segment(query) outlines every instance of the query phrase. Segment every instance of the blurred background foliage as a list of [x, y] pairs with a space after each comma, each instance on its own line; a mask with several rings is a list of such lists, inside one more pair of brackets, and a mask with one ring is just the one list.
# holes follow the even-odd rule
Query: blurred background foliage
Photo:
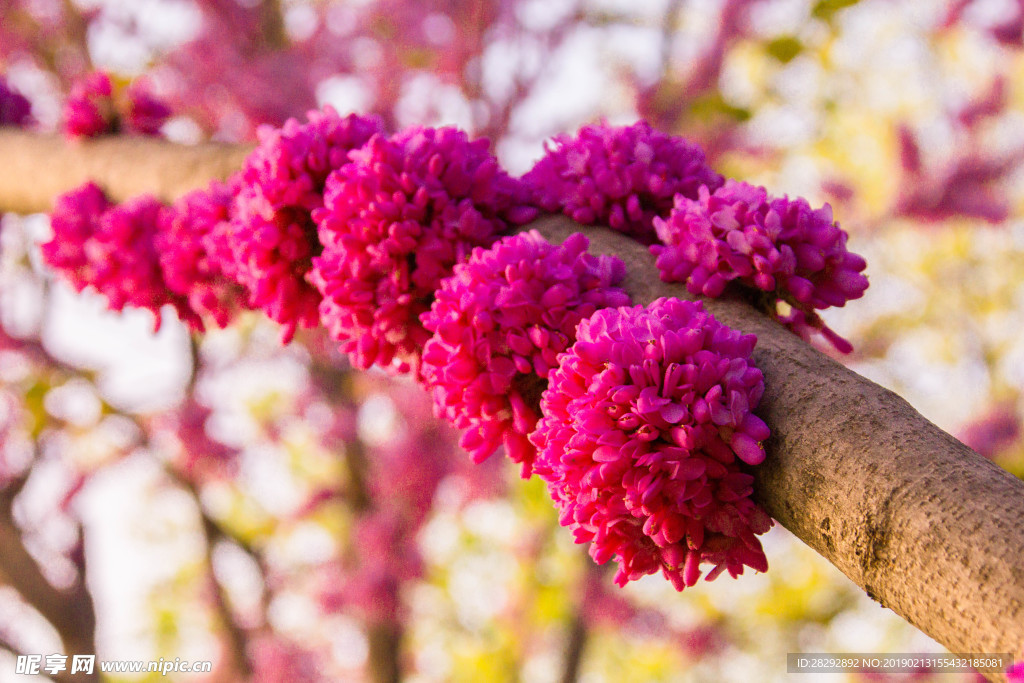
[[[7, 680], [16, 653], [97, 653], [101, 659], [210, 659], [216, 663], [210, 681], [555, 681], [608, 682], [781, 680], [788, 652], [922, 652], [942, 649], [866, 596], [812, 551], [778, 527], [765, 539], [769, 573], [701, 584], [679, 595], [658, 576], [618, 589], [561, 528], [540, 481], [522, 482], [503, 457], [474, 467], [418, 388], [377, 373], [353, 373], [325, 339], [309, 333], [282, 349], [273, 325], [255, 316], [197, 340], [172, 322], [154, 334], [147, 314], [110, 314], [95, 295], [75, 295], [41, 267], [37, 245], [49, 236], [46, 217], [5, 215], [0, 233], [0, 530], [0, 677]], [[173, 141], [250, 141], [261, 124], [278, 125], [319, 105], [383, 116], [389, 126], [453, 124], [490, 139], [508, 169], [521, 173], [540, 155], [544, 138], [602, 118], [618, 124], [644, 117], [659, 128], [700, 142], [720, 172], [833, 207], [854, 251], [866, 255], [871, 286], [863, 300], [825, 317], [857, 350], [843, 361], [905, 397], [922, 413], [1020, 477], [1024, 474], [1024, 334], [1024, 3], [1005, 0], [340, 0], [0, 0], [0, 74], [32, 102], [35, 129], [54, 130], [71, 82], [94, 69], [108, 70], [124, 83], [143, 77], [175, 110], [162, 133]], [[886, 681], [886, 676], [849, 674], [821, 679]], [[913, 680], [974, 680], [922, 671]]]

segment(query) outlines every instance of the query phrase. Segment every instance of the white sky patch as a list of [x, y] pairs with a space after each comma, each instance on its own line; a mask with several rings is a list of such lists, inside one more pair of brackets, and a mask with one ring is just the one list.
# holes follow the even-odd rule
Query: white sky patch
[[132, 410], [156, 410], [171, 407], [179, 401], [190, 367], [187, 351], [187, 333], [169, 309], [165, 309], [164, 322], [160, 332], [153, 334], [153, 315], [147, 311], [126, 308], [122, 314], [108, 310], [104, 298], [95, 294], [75, 295], [65, 284], [55, 284], [51, 291], [54, 313], [47, 324], [45, 341], [55, 354], [81, 366], [103, 369], [100, 385], [104, 395], [113, 405]]
[[364, 113], [372, 100], [372, 94], [362, 78], [353, 75], [343, 76], [339, 75], [330, 77], [320, 82], [317, 87], [316, 94], [318, 103], [321, 107], [325, 105], [333, 106], [341, 116], [353, 113], [360, 114]]
[[288, 37], [294, 41], [303, 41], [313, 35], [318, 25], [318, 18], [315, 10], [307, 5], [297, 4], [284, 9], [284, 19], [285, 27]]

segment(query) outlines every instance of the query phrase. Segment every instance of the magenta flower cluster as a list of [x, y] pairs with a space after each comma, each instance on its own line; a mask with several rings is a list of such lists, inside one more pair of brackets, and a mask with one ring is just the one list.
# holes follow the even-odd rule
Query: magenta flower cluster
[[53, 238], [41, 246], [43, 257], [50, 266], [63, 273], [77, 291], [90, 287], [105, 296], [111, 309], [121, 311], [127, 305], [150, 310], [155, 316], [156, 329], [160, 327], [162, 306], [172, 305], [182, 320], [195, 329], [202, 329], [202, 322], [189, 306], [187, 297], [171, 292], [163, 276], [155, 241], [162, 204], [150, 196], [139, 196], [118, 205], [111, 204], [97, 185], [89, 183], [58, 198], [51, 217]]
[[330, 175], [326, 185], [323, 208], [314, 212], [324, 253], [315, 260], [311, 279], [324, 297], [320, 307], [320, 321], [357, 367], [390, 366], [396, 361], [399, 372], [418, 367], [420, 352], [430, 336], [419, 317], [429, 309], [441, 280], [451, 274], [454, 265], [467, 259], [475, 246], [487, 246], [510, 227], [530, 221], [537, 213], [529, 204], [526, 187], [503, 171], [484, 140], [471, 140], [459, 129], [414, 127], [392, 137], [376, 136], [364, 147], [350, 154], [351, 162]]
[[590, 554], [599, 564], [614, 558], [620, 563], [615, 581], [620, 585], [660, 570], [679, 590], [697, 583], [703, 563], [711, 565], [707, 580], [727, 571], [735, 578], [747, 566], [765, 572], [768, 563], [756, 536], [769, 530], [771, 518], [751, 501], [753, 477], [741, 470], [740, 464], [757, 465], [765, 456], [761, 442], [770, 435], [767, 426], [753, 413], [763, 393], [763, 376], [749, 358], [757, 337], [741, 334], [719, 323], [697, 303], [662, 298], [645, 307], [602, 309], [579, 325], [576, 342], [560, 359], [540, 402], [544, 416], [530, 439], [539, 448], [534, 470], [546, 482], [564, 525], [570, 527], [578, 543], [591, 543]]
[[677, 195], [696, 200], [700, 187], [708, 187], [712, 192], [722, 184], [723, 178], [709, 167], [700, 147], [681, 138], [656, 131], [646, 122], [641, 121], [629, 126], [592, 125], [581, 128], [576, 137], [557, 136], [545, 155], [524, 178], [535, 188], [539, 205], [549, 212], [563, 213], [579, 223], [606, 225], [648, 244], [656, 241], [652, 220], [669, 212]]
[[31, 102], [20, 93], [10, 88], [4, 78], [0, 75], [0, 126], [11, 126], [20, 127], [28, 125], [32, 121], [31, 108]]
[[[148, 196], [113, 207], [94, 184], [61, 197], [52, 216], [54, 239], [42, 246], [45, 258], [80, 290], [91, 286], [107, 296], [113, 309], [133, 304], [156, 312], [169, 303], [192, 329], [202, 329], [204, 317], [224, 327], [245, 301], [284, 326], [286, 339], [299, 327], [321, 324], [355, 366], [410, 371], [432, 393], [436, 412], [463, 430], [461, 444], [478, 463], [502, 446], [526, 477], [538, 472], [578, 543], [589, 543], [596, 562], [618, 561], [618, 584], [660, 571], [680, 590], [695, 583], [707, 566], [706, 578], [768, 568], [757, 536], [772, 526], [769, 516], [751, 501], [753, 478], [745, 468], [762, 462], [769, 429], [754, 413], [763, 393], [763, 377], [749, 359], [756, 339], [721, 325], [697, 303], [660, 298], [648, 307], [633, 307], [621, 286], [626, 268], [616, 257], [587, 255], [588, 239], [578, 232], [556, 247], [535, 231], [507, 234], [538, 216], [537, 204], [585, 223], [602, 222], [647, 244], [659, 236], [666, 244], [652, 248], [664, 280], [685, 281], [691, 292], [718, 297], [732, 281], [774, 296], [776, 317], [804, 336], [820, 331], [843, 351], [845, 342], [823, 325], [815, 310], [860, 297], [867, 285], [863, 259], [846, 251], [846, 236], [827, 209], [812, 210], [804, 200], [771, 199], [762, 188], [721, 180], [696, 146], [639, 123], [628, 127], [592, 126], [559, 141], [524, 179], [511, 178], [482, 141], [455, 129], [414, 127], [388, 138], [375, 118], [339, 115], [329, 108], [277, 130], [262, 128], [259, 145], [228, 185], [216, 183], [164, 207]], [[368, 562], [365, 576], [351, 585], [367, 587], [379, 573], [376, 562]], [[391, 533], [384, 517], [380, 526], [365, 533]]]
[[455, 266], [453, 275], [443, 280], [430, 311], [421, 316], [424, 327], [433, 335], [424, 347], [420, 373], [422, 382], [432, 392], [437, 413], [464, 431], [460, 443], [480, 463], [502, 445], [512, 460], [521, 464], [524, 479], [531, 475], [535, 450], [527, 437], [536, 427], [538, 398], [550, 370], [558, 366], [557, 356], [574, 342], [577, 324], [601, 308], [628, 305], [631, 299], [618, 285], [625, 276], [625, 265], [616, 257], [587, 255], [588, 238], [577, 232], [558, 247], [549, 243], [535, 230], [502, 239], [488, 249], [476, 248], [467, 262]]
[[123, 130], [137, 134], [154, 136], [158, 135], [163, 124], [172, 112], [164, 102], [153, 95], [144, 81], [133, 82], [123, 93], [119, 93], [108, 72], [99, 71], [88, 74], [74, 83], [63, 110], [63, 131], [70, 138], [91, 137], [109, 133], [116, 133]]
[[91, 137], [115, 131], [115, 113], [113, 99], [113, 84], [108, 74], [104, 72], [93, 72], [74, 83], [64, 109], [64, 133], [70, 137]]
[[168, 104], [153, 94], [145, 81], [135, 81], [128, 86], [126, 93], [127, 101], [123, 117], [126, 130], [142, 135], [158, 136], [163, 125], [172, 113], [171, 109]]
[[247, 159], [241, 171], [228, 239], [233, 255], [235, 277], [249, 291], [251, 304], [285, 327], [284, 339], [289, 340], [297, 327], [314, 327], [318, 321], [319, 292], [306, 280], [314, 258], [322, 250], [311, 214], [323, 205], [325, 182], [332, 171], [347, 163], [349, 151], [360, 147], [381, 130], [381, 123], [375, 117], [341, 116], [330, 106], [321, 111], [311, 111], [305, 124], [290, 118], [282, 128], [261, 127], [259, 133], [260, 145]]
[[829, 205], [814, 211], [805, 199], [771, 198], [764, 188], [730, 180], [714, 193], [704, 187], [696, 200], [679, 196], [668, 219], [655, 219], [657, 234], [664, 244], [651, 247], [663, 280], [670, 282], [685, 282], [689, 291], [711, 297], [719, 297], [730, 282], [735, 281], [747, 287], [769, 293], [773, 300], [769, 312], [803, 338], [808, 340], [816, 332], [821, 333], [839, 352], [848, 353], [853, 349], [849, 342], [827, 327], [815, 310], [844, 304], [849, 300], [861, 297], [869, 284], [862, 272], [867, 265], [863, 258], [847, 250], [847, 234], [835, 223]]
[[229, 229], [230, 211], [235, 189], [232, 185], [214, 182], [207, 189], [190, 192], [161, 212], [155, 243], [166, 284], [171, 292], [186, 297], [192, 310], [204, 319], [212, 319], [218, 327], [225, 328], [246, 299], [245, 291], [233, 278], [231, 253], [222, 235]]

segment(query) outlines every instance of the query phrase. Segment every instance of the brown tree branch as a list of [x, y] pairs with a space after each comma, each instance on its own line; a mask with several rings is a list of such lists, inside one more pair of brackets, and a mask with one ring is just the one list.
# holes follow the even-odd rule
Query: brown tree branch
[[[879, 603], [890, 608], [954, 652], [1021, 653], [1024, 642], [1024, 508], [1024, 483], [976, 453], [925, 419], [903, 399], [833, 361], [747, 305], [735, 300], [707, 301], [707, 308], [728, 325], [759, 336], [754, 358], [765, 375], [766, 393], [759, 412], [772, 429], [767, 461], [755, 470], [759, 500], [773, 517], [845, 573]], [[79, 147], [21, 133], [0, 133], [0, 210], [44, 210], [58, 191], [68, 188], [71, 174], [63, 170], [64, 185], [44, 176], [72, 167], [83, 157]], [[229, 172], [245, 149], [225, 150], [218, 161], [214, 148], [205, 148], [205, 164], [195, 163], [196, 150], [148, 141], [144, 147], [111, 140], [89, 146], [108, 190], [116, 197], [173, 186], [152, 175], [150, 153], [172, 168], [176, 154], [193, 167], [187, 177], [197, 186]], [[627, 263], [627, 288], [639, 304], [661, 296], [690, 297], [681, 286], [661, 283], [647, 249], [621, 235], [601, 228], [587, 228], [593, 253], [615, 253]], [[533, 224], [551, 239], [562, 238], [580, 226], [557, 216]], [[175, 191], [188, 189], [180, 175]], [[33, 163], [45, 155], [45, 164]]]
[[[402, 649], [405, 635], [403, 625], [397, 620], [376, 621], [367, 619], [364, 624], [366, 629], [369, 648], [368, 658], [369, 680], [373, 683], [399, 683], [402, 679]], [[374, 508], [374, 501], [368, 480], [370, 464], [364, 444], [358, 436], [343, 445], [342, 456], [346, 471], [345, 494], [351, 510], [357, 516], [370, 514]], [[355, 412], [357, 402], [352, 379], [352, 370], [331, 364], [324, 359], [314, 355], [311, 368], [312, 381], [318, 384], [321, 390], [334, 406]]]
[[212, 593], [215, 612], [224, 632], [232, 669], [241, 679], [246, 679], [253, 674], [248, 652], [249, 634], [238, 622], [230, 603], [226, 588], [217, 577], [214, 567], [214, 550], [218, 543], [236, 541], [205, 510], [202, 504], [198, 487], [191, 481], [166, 469], [174, 481], [182, 487], [192, 499], [200, 518], [200, 526], [203, 536], [205, 569]]
[[560, 679], [561, 683], [577, 683], [579, 676], [588, 637], [588, 630], [585, 615], [578, 609], [571, 617], [565, 649], [565, 658]]
[[262, 0], [259, 5], [258, 10], [260, 18], [262, 41], [261, 48], [266, 51], [281, 50], [287, 47], [288, 41], [281, 4], [281, 0]]
[[[84, 576], [79, 576], [71, 586], [65, 589], [57, 588], [47, 580], [41, 568], [24, 544], [21, 530], [15, 521], [13, 510], [15, 489], [0, 491], [0, 584], [9, 585], [55, 629], [61, 641], [64, 652], [71, 654], [85, 654], [95, 652], [95, 614], [91, 596], [84, 582]], [[89, 675], [75, 678], [81, 681], [97, 679]]]
[[164, 201], [173, 200], [190, 190], [205, 186], [211, 179], [224, 179], [238, 169], [251, 147], [206, 143], [192, 146], [172, 145], [157, 139], [138, 136], [108, 136], [69, 142], [57, 135], [41, 135], [0, 127], [0, 211], [28, 214], [49, 211], [56, 196], [91, 180], [103, 187], [114, 201], [149, 192]]
[[[87, 618], [86, 624], [92, 629], [87, 642], [92, 642], [95, 629], [95, 618], [91, 595], [86, 591], [84, 596], [74, 595], [74, 601], [63, 605], [58, 594], [43, 601], [50, 594], [42, 584], [45, 580], [37, 568], [33, 579], [28, 562], [32, 559], [24, 548], [16, 548], [7, 527], [14, 525], [10, 510], [15, 498], [27, 482], [27, 475], [10, 482], [0, 493], [0, 583], [9, 583], [57, 629], [63, 641], [67, 642], [61, 626], [54, 619], [76, 623], [76, 619]], [[233, 671], [243, 678], [252, 674], [248, 653], [248, 634], [235, 619], [224, 587], [217, 578], [213, 568], [213, 548], [219, 542], [231, 542], [250, 556], [264, 575], [266, 570], [262, 557], [252, 545], [232, 535], [204, 509], [197, 485], [167, 465], [164, 470], [168, 477], [191, 496], [199, 516], [204, 539], [206, 569], [213, 594], [214, 609], [224, 629]], [[52, 355], [39, 339], [26, 338], [17, 340], [16, 347], [35, 362], [64, 375], [92, 380], [90, 372], [76, 367]], [[186, 388], [189, 395], [194, 391], [200, 365], [198, 342], [194, 337], [190, 339], [190, 355], [192, 366]], [[146, 426], [138, 416], [128, 413], [118, 413], [134, 424], [139, 435], [139, 446], [149, 447]], [[80, 577], [87, 577], [86, 557], [83, 552], [75, 561]], [[13, 566], [12, 576], [21, 577], [16, 581], [5, 581], [4, 567], [8, 562]], [[88, 600], [88, 610], [83, 610], [75, 606], [84, 600]], [[95, 648], [69, 650], [65, 651], [77, 653], [92, 652]], [[84, 530], [80, 523], [78, 529], [80, 541]], [[73, 677], [76, 681], [96, 679]], [[86, 642], [84, 636], [77, 639]]]

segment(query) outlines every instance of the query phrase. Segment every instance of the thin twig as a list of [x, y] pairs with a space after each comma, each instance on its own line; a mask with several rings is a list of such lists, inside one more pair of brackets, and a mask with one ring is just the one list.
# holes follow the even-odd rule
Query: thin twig
[[685, 0], [670, 0], [665, 13], [662, 27], [659, 63], [659, 81], [663, 81], [667, 78], [670, 71], [672, 54], [675, 43], [676, 29], [680, 20]]
[[[249, 637], [246, 631], [238, 622], [234, 615], [224, 586], [217, 577], [214, 568], [213, 552], [216, 545], [220, 542], [228, 540], [221, 532], [221, 527], [213, 522], [209, 516], [201, 513], [201, 526], [205, 543], [205, 554], [204, 559], [213, 595], [215, 611], [226, 634], [233, 668], [241, 677], [246, 678], [252, 674], [252, 666], [248, 654]], [[202, 508], [194, 488], [189, 491], [194, 496], [197, 507]]]
[[21, 531], [14, 519], [12, 506], [13, 499], [7, 498], [0, 510], [0, 563], [0, 582], [10, 586], [47, 621], [54, 627], [66, 652], [87, 653], [94, 652], [95, 612], [83, 576], [78, 576], [70, 588], [64, 589], [55, 588], [46, 578], [39, 564], [26, 548]]

